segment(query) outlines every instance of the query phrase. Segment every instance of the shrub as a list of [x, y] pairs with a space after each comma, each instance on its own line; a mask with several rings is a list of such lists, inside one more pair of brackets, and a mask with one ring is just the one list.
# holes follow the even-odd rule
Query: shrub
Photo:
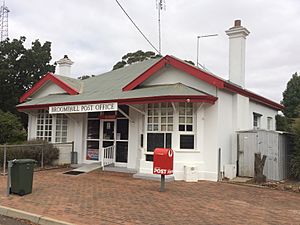
[[[13, 147], [7, 146], [7, 160], [20, 159], [33, 159], [37, 161], [40, 166], [41, 164], [42, 148], [43, 150], [43, 159], [44, 165], [52, 165], [53, 161], [58, 159], [59, 155], [59, 149], [53, 146], [52, 144], [42, 140], [30, 140], [32, 141], [27, 141], [22, 144], [22, 146], [17, 146]], [[3, 163], [3, 159], [4, 155], [3, 151], [4, 151], [3, 147], [1, 148], [0, 149], [0, 160], [1, 166]]]
[[0, 110], [0, 144], [9, 143], [9, 144], [22, 142], [26, 140], [26, 133], [21, 123], [19, 118], [15, 115], [9, 112], [4, 112]]

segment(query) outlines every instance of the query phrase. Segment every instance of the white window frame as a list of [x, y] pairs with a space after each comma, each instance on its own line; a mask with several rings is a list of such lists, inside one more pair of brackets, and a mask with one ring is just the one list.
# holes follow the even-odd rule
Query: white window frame
[[[171, 103], [152, 103], [147, 105], [147, 133], [172, 133], [174, 130], [174, 110]], [[163, 118], [165, 118], [166, 122], [162, 122]], [[155, 114], [155, 109], [157, 110], [158, 114]], [[170, 108], [172, 113], [173, 114], [169, 114]], [[163, 126], [165, 126], [165, 129], [162, 129]], [[155, 106], [159, 106], [156, 109]], [[163, 114], [163, 111], [165, 111], [165, 114]], [[168, 121], [172, 119], [172, 122]], [[155, 118], [157, 118], [156, 122]], [[153, 128], [157, 127], [157, 129]], [[152, 127], [151, 128], [151, 129], [148, 128]]]
[[[53, 138], [53, 126], [54, 128], [53, 121], [53, 117], [45, 110], [39, 110], [37, 116], [36, 136], [36, 139], [47, 140], [45, 141], [52, 142]], [[47, 132], [47, 136], [46, 134]], [[50, 136], [49, 134], [50, 132]]]
[[[196, 141], [196, 126], [195, 119], [194, 104], [192, 103], [184, 102], [185, 106], [184, 108], [185, 113], [184, 114], [180, 114], [180, 108], [183, 103], [179, 103], [178, 106], [178, 119], [177, 130], [179, 135], [178, 136], [179, 140], [178, 141], [178, 146], [181, 152], [182, 151], [195, 151]], [[193, 135], [194, 137], [194, 142], [193, 144], [194, 148], [189, 149], [179, 147], [181, 146], [180, 139], [181, 135]], [[186, 129], [187, 125], [191, 125], [192, 126], [192, 130], [191, 131], [187, 131]], [[180, 131], [179, 128], [180, 125], [184, 125], [185, 129], [184, 131]], [[187, 110], [188, 108], [191, 109], [192, 114], [187, 114]], [[180, 122], [180, 118], [181, 118], [184, 117], [185, 119], [184, 123], [182, 122]], [[192, 118], [192, 122], [187, 122], [187, 118]], [[191, 107], [187, 107], [187, 105], [191, 105]]]
[[67, 138], [68, 122], [68, 117], [63, 114], [58, 114], [54, 116], [55, 130], [55, 143], [65, 143], [67, 142]]
[[[69, 121], [67, 117], [64, 115], [56, 115], [48, 114], [50, 113], [46, 110], [39, 110], [37, 116], [36, 136], [36, 140], [37, 139], [45, 140], [52, 143], [65, 143], [67, 142], [68, 128]], [[64, 124], [57, 124], [57, 119], [58, 117], [60, 121], [61, 119], [61, 122], [66, 121], [66, 123]], [[57, 138], [59, 138], [61, 142], [56, 142]], [[57, 136], [57, 132], [61, 133], [59, 134], [61, 135]], [[57, 125], [59, 125], [59, 131]], [[65, 129], [66, 127], [66, 130], [62, 130]], [[50, 128], [51, 125], [51, 130]], [[47, 131], [47, 136], [46, 134]], [[64, 133], [65, 135], [62, 134]]]
[[273, 130], [273, 118], [271, 117], [267, 117], [267, 129], [269, 130]]
[[[196, 121], [197, 115], [197, 111], [196, 113], [197, 106], [195, 103], [191, 103], [192, 105], [192, 115], [187, 115], [189, 116], [193, 118], [193, 119], [192, 123], [187, 123], [188, 125], [192, 125], [192, 131], [179, 131], [179, 103], [174, 103], [172, 104], [171, 104], [173, 108], [173, 131], [160, 131], [162, 130], [154, 131], [149, 131], [148, 128], [148, 113], [149, 115], [148, 107], [148, 103], [145, 107], [145, 118], [143, 138], [143, 148], [145, 151], [145, 155], [151, 155], [154, 153], [149, 151], [148, 151], [147, 147], [148, 145], [147, 134], [150, 133], [171, 133], [172, 137], [171, 143], [173, 150], [180, 152], [200, 152], [196, 149], [198, 149], [197, 144], [197, 119]], [[185, 149], [187, 148], [181, 149], [180, 146], [180, 135], [193, 135], [194, 137], [194, 148], [192, 149]], [[164, 145], [166, 145], [166, 137], [164, 140]], [[158, 123], [159, 127], [162, 124]]]
[[[167, 133], [171, 133], [171, 146], [172, 146], [174, 135], [174, 131], [175, 127], [174, 118], [175, 114], [174, 109], [171, 103], [151, 103], [146, 105], [146, 117], [145, 126], [146, 124], [145, 135], [144, 147], [146, 150], [146, 154], [148, 155], [152, 155], [153, 153], [154, 152], [148, 150], [147, 148], [148, 144], [147, 145], [148, 141], [147, 139], [148, 133], [160, 133], [164, 134], [164, 146], [166, 146], [166, 135]], [[156, 109], [158, 110], [158, 114], [154, 115], [154, 113], [155, 109]], [[162, 122], [162, 118], [166, 117], [166, 122]], [[154, 123], [154, 117], [158, 118], [157, 122]], [[161, 129], [164, 125], [166, 128], [166, 130]], [[157, 129], [153, 130], [155, 124], [157, 127]], [[149, 122], [149, 118], [151, 118], [153, 122]], [[170, 118], [172, 118], [172, 122], [168, 122]], [[169, 114], [169, 113], [170, 108], [172, 112], [172, 114]], [[166, 114], [161, 113], [165, 110], [166, 110]], [[154, 107], [155, 105], [159, 106], [156, 108]], [[166, 107], [162, 107], [162, 105], [166, 105]], [[150, 125], [152, 129], [149, 129], [149, 125]], [[170, 126], [172, 126], [172, 130], [171, 128]]]
[[260, 129], [261, 127], [261, 121], [262, 115], [258, 113], [255, 113], [254, 111], [253, 116], [253, 129]]

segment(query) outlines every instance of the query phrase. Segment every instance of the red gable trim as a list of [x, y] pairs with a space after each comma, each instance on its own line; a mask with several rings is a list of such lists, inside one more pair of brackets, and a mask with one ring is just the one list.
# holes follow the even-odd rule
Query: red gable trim
[[121, 90], [126, 91], [132, 90], [137, 86], [154, 74], [156, 72], [165, 66], [167, 62], [166, 63], [165, 57], [163, 57], [156, 63], [148, 69], [143, 73], [136, 78], [128, 84]]
[[229, 90], [229, 91], [237, 93], [247, 97], [252, 100], [263, 104], [275, 109], [280, 110], [284, 109], [284, 106], [275, 102], [272, 101], [268, 99], [253, 93], [241, 88], [235, 86], [235, 85], [225, 82], [224, 85], [225, 85], [225, 89]]
[[73, 105], [86, 104], [106, 103], [111, 102], [116, 102], [119, 104], [146, 104], [150, 103], [167, 102], [202, 102], [212, 104], [214, 104], [217, 99], [216, 97], [212, 96], [205, 95], [193, 96], [179, 96], [174, 95], [170, 96], [163, 96], [147, 97], [139, 98], [117, 99], [113, 100], [97, 101], [91, 101], [69, 102], [60, 103], [42, 104], [38, 105], [20, 106], [16, 106], [19, 111], [30, 109], [47, 109], [51, 106]]
[[121, 90], [125, 91], [129, 91], [132, 90], [150, 77], [156, 72], [162, 68], [167, 64], [172, 66], [185, 72], [212, 85], [222, 88], [223, 86], [223, 82], [222, 80], [212, 76], [211, 75], [207, 73], [178, 60], [172, 57], [167, 55], [160, 60], [139, 76], [128, 84]]
[[47, 81], [51, 81], [60, 87], [64, 90], [71, 95], [75, 95], [80, 93], [75, 89], [70, 86], [66, 83], [55, 76], [51, 73], [49, 72], [30, 89], [25, 93], [23, 95], [20, 99], [21, 104], [23, 102], [29, 97], [41, 88]]
[[172, 66], [191, 75], [212, 85], [221, 89], [225, 89], [230, 91], [234, 93], [237, 93], [250, 98], [252, 100], [261, 103], [277, 110], [281, 110], [285, 107], [275, 102], [263, 97], [253, 93], [229, 83], [224, 80], [212, 75], [193, 66], [189, 64], [167, 55], [160, 60], [146, 71], [139, 76], [124, 87], [122, 91], [128, 91], [132, 90], [146, 80], [163, 67], [167, 64]]

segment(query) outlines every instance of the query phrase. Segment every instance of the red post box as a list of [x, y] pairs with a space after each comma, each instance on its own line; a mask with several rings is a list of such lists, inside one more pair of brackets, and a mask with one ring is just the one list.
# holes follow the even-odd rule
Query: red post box
[[154, 150], [153, 169], [153, 174], [169, 175], [173, 174], [173, 162], [174, 154], [172, 149], [168, 148], [157, 148]]

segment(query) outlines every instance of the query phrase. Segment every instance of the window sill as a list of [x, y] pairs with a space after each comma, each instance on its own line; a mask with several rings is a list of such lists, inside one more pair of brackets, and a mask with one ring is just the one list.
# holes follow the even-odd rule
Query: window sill
[[[193, 149], [189, 150], [185, 150], [181, 149], [179, 150], [175, 150], [173, 149], [174, 152], [183, 153], [200, 153], [200, 151], [198, 150], [191, 150]], [[147, 152], [147, 151], [143, 154], [148, 155], [152, 155], [155, 153], [153, 152]]]
[[187, 149], [181, 149], [177, 150], [173, 150], [176, 152], [183, 153], [200, 153], [200, 151], [199, 150]]

